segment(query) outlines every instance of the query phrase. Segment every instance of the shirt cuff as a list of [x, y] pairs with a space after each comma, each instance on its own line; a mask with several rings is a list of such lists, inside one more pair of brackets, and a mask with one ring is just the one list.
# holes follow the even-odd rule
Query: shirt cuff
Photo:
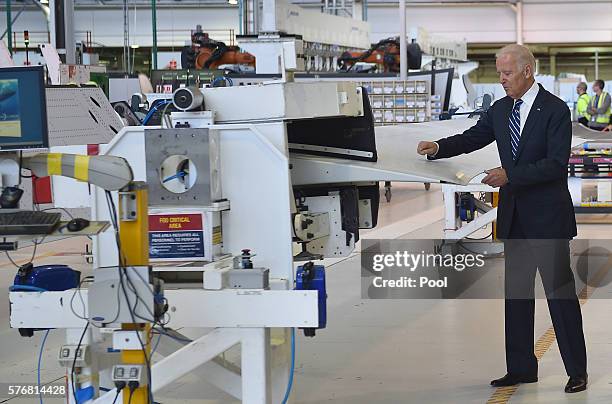
[[432, 154], [431, 157], [435, 157], [438, 153], [440, 148], [438, 142], [433, 142], [437, 147], [436, 153]]

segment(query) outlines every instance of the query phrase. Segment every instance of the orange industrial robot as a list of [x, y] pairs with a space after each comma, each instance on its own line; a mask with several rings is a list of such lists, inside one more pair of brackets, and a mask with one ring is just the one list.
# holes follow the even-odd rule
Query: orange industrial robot
[[222, 65], [228, 64], [239, 65], [255, 66], [255, 57], [248, 53], [240, 51], [239, 47], [235, 46], [229, 46], [222, 42], [211, 39], [207, 33], [202, 31], [199, 25], [192, 34], [192, 44], [183, 48], [181, 55], [181, 60], [182, 68], [209, 69], [215, 69]]
[[[344, 52], [338, 59], [338, 64], [341, 71], [354, 71], [356, 64], [360, 62], [374, 64], [383, 72], [399, 72], [400, 51], [399, 38], [395, 37], [381, 40], [377, 43], [372, 45], [371, 48], [364, 52]], [[407, 45], [408, 63], [408, 69], [421, 69], [422, 52], [420, 46], [416, 43], [411, 43]]]

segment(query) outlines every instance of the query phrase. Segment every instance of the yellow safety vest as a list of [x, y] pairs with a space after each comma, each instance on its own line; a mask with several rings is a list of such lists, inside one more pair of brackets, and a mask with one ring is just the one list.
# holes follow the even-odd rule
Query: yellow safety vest
[[584, 93], [584, 94], [580, 95], [576, 103], [576, 110], [578, 118], [583, 117], [587, 119], [589, 121], [591, 117], [589, 113], [587, 112], [588, 108], [591, 98], [588, 94]]
[[[600, 124], [608, 124], [610, 121], [610, 117], [612, 114], [612, 108], [610, 107], [603, 113], [594, 115], [595, 117], [595, 122], [599, 123]], [[602, 105], [608, 94], [607, 92], [602, 92], [600, 96], [599, 97], [597, 108], [601, 108]], [[594, 95], [593, 99], [593, 101], [595, 97]]]

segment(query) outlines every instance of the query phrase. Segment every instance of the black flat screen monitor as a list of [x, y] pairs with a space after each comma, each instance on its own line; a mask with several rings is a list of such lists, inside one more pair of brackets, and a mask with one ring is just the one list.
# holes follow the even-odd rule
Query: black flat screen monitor
[[0, 151], [9, 150], [18, 150], [38, 148], [48, 148], [48, 131], [44, 71], [42, 66], [34, 66], [32, 67], [20, 67], [0, 68]]

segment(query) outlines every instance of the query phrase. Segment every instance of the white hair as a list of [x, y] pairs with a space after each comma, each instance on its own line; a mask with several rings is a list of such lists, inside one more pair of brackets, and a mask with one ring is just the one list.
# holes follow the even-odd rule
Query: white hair
[[497, 52], [496, 57], [497, 58], [508, 55], [512, 56], [516, 61], [521, 71], [525, 66], [529, 65], [533, 74], [535, 74], [535, 68], [536, 63], [535, 58], [530, 50], [526, 47], [522, 45], [514, 44], [510, 44], [502, 48]]

